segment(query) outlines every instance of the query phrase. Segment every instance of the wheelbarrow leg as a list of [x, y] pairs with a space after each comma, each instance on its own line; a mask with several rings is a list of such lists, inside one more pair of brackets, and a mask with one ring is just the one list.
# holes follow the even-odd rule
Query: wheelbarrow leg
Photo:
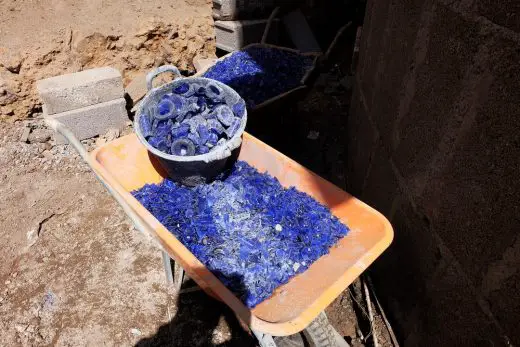
[[167, 282], [168, 285], [172, 285], [174, 284], [174, 280], [173, 276], [172, 269], [170, 261], [170, 257], [167, 252], [163, 251], [162, 250], [162, 255], [164, 268]]
[[266, 334], [253, 330], [252, 331], [253, 333], [256, 337], [259, 343], [260, 347], [277, 347], [275, 342], [272, 336], [268, 334]]
[[164, 267], [168, 286], [169, 285], [173, 285], [173, 286], [179, 294], [185, 275], [184, 269], [176, 262], [174, 262], [174, 269], [172, 272], [172, 268], [169, 254], [163, 250], [162, 253], [163, 263]]
[[176, 261], [174, 264], [174, 288], [176, 289], [177, 293], [180, 293], [181, 288], [183, 281], [185, 273], [184, 274], [184, 270]]

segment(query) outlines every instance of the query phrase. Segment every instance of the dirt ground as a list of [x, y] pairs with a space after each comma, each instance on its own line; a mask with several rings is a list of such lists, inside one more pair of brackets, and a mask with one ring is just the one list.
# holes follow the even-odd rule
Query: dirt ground
[[138, 73], [166, 63], [175, 65], [184, 71], [193, 71], [193, 58], [198, 55], [204, 57], [214, 55], [215, 42], [210, 0], [174, 0], [170, 1], [132, 0], [94, 0], [90, 1], [58, 0], [49, 1], [37, 0], [0, 0], [0, 86], [0, 118], [11, 120], [33, 116], [41, 112], [41, 105], [34, 87], [34, 82], [39, 79], [99, 66], [113, 66], [122, 72], [126, 84]]

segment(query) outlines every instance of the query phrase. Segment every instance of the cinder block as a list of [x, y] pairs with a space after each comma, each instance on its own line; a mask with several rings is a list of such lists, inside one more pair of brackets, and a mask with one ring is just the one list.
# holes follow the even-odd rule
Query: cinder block
[[51, 115], [117, 99], [123, 97], [124, 93], [121, 73], [116, 69], [109, 67], [103, 67], [54, 77], [38, 81], [37, 88], [43, 102], [46, 106], [47, 114]]
[[271, 9], [275, 7], [276, 1], [272, 0], [213, 0], [213, 18], [219, 20], [235, 20], [241, 18], [241, 19], [250, 18], [254, 15], [266, 15]]
[[[226, 21], [215, 21], [216, 42], [216, 46], [224, 51], [231, 52], [240, 49], [248, 44], [260, 42], [268, 19], [262, 19], [260, 20], [248, 20]], [[278, 36], [278, 20], [274, 19], [271, 25], [268, 37], [267, 42], [276, 44]]]
[[213, 0], [213, 18], [216, 20], [224, 20], [253, 19], [267, 17], [275, 7], [279, 6], [290, 7], [297, 7], [307, 2], [307, 7], [314, 7], [309, 1], [301, 0]]
[[[106, 133], [109, 128], [122, 129], [128, 120], [128, 115], [126, 109], [126, 102], [124, 98], [118, 98], [118, 99], [69, 111], [51, 115], [45, 114], [45, 116], [53, 118], [59, 121], [69, 128], [74, 133], [78, 139], [82, 140]], [[67, 143], [67, 139], [56, 133], [55, 140], [57, 144]]]

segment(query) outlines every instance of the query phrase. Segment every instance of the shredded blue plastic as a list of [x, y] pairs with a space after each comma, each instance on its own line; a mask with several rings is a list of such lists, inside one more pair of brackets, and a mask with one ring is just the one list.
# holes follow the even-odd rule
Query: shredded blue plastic
[[149, 184], [131, 193], [212, 272], [250, 308], [255, 306], [270, 296], [277, 287], [285, 283], [292, 277], [304, 271], [320, 257], [328, 253], [330, 248], [350, 230], [330, 213], [329, 209], [306, 194], [293, 188], [284, 189], [277, 179], [266, 173], [261, 173], [246, 163], [238, 161], [227, 177], [210, 184], [187, 188], [167, 179], [159, 184]]
[[253, 107], [261, 103], [301, 85], [301, 80], [313, 63], [313, 57], [278, 48], [253, 46], [233, 53], [228, 57], [218, 62], [205, 72], [203, 77], [217, 80], [229, 86], [239, 93], [246, 102], [248, 107]]
[[149, 104], [139, 119], [139, 123], [142, 134], [151, 146], [165, 153], [182, 156], [189, 156], [208, 153], [219, 144], [224, 143], [235, 135], [240, 128], [245, 112], [245, 101], [241, 98], [233, 104], [228, 105], [224, 96], [224, 91], [212, 80], [206, 86], [187, 80], [174, 87], [171, 93], [164, 94], [157, 103]]

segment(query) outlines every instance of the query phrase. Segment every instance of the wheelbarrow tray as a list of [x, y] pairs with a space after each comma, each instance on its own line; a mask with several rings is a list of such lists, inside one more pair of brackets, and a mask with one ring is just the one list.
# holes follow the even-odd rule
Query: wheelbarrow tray
[[267, 172], [278, 179], [284, 187], [294, 186], [299, 190], [305, 192], [326, 206], [344, 223], [349, 226], [350, 232], [330, 249], [330, 253], [321, 257], [304, 272], [294, 277], [287, 283], [277, 288], [272, 296], [252, 309], [248, 308], [223, 284], [171, 233], [129, 193], [148, 183], [160, 183], [166, 175], [133, 133], [99, 147], [90, 154], [97, 172], [111, 188], [119, 192], [143, 222], [148, 232], [158, 240], [169, 255], [182, 266], [189, 276], [205, 291], [219, 298], [234, 310], [239, 318], [254, 330], [277, 336], [285, 336], [301, 331], [365, 270], [389, 245], [393, 237], [392, 227], [384, 216], [369, 206], [247, 133], [245, 133], [239, 159], [245, 161], [262, 172]]

